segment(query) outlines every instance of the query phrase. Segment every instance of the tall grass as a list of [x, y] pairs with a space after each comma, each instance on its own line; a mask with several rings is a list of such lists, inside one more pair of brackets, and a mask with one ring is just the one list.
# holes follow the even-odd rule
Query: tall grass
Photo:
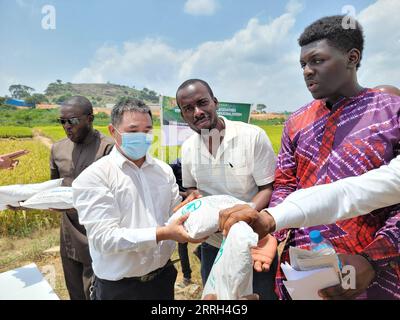
[[[0, 127], [0, 138], [31, 138], [32, 136], [32, 129], [27, 127], [19, 127], [7, 126], [3, 126], [5, 127]], [[0, 152], [2, 155], [3, 153]]]
[[[0, 146], [1, 154], [11, 152], [20, 149], [26, 149], [31, 151], [28, 155], [21, 157], [19, 166], [13, 171], [4, 170], [0, 171], [0, 185], [24, 184], [41, 182], [49, 179], [49, 150], [43, 145], [35, 141], [28, 141], [11, 139], [9, 140], [0, 140]], [[0, 235], [9, 235], [24, 236], [29, 234], [35, 230], [39, 230], [59, 225], [60, 214], [52, 212], [35, 210], [29, 211], [20, 211], [16, 212], [7, 210], [0, 213]], [[149, 151], [152, 155], [169, 163], [181, 156], [181, 146], [161, 147], [160, 127], [156, 125], [154, 128], [155, 136], [154, 142]], [[279, 150], [283, 125], [265, 125], [261, 120], [256, 123], [266, 132], [270, 139], [276, 154]], [[33, 128], [54, 141], [65, 138], [65, 132], [61, 126], [46, 126]], [[22, 127], [0, 127], [0, 132], [6, 132], [15, 137], [32, 136], [31, 129]], [[109, 135], [107, 126], [97, 126], [94, 127], [104, 134]]]
[[[49, 168], [49, 150], [43, 145], [35, 141], [4, 140], [0, 142], [0, 149], [2, 153], [6, 153], [21, 149], [28, 149], [30, 153], [20, 158], [20, 164], [13, 170], [2, 170], [0, 173], [0, 185], [26, 184], [42, 182], [50, 179]], [[44, 229], [50, 227], [54, 227], [59, 225], [60, 217], [58, 213], [47, 211], [34, 210], [24, 211], [14, 211], [6, 210], [0, 212], [0, 236], [10, 235], [21, 236], [25, 236], [36, 230]]]

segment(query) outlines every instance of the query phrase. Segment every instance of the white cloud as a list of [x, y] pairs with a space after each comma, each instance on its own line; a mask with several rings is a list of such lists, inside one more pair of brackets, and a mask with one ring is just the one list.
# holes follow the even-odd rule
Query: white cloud
[[[282, 15], [266, 23], [256, 18], [251, 19], [245, 27], [226, 40], [205, 42], [190, 50], [179, 50], [158, 39], [146, 39], [140, 42], [125, 42], [122, 48], [104, 46], [98, 50], [89, 66], [81, 70], [75, 77], [74, 82], [104, 82], [108, 81], [130, 85], [145, 86], [163, 94], [173, 96], [180, 83], [189, 78], [201, 78], [209, 82], [216, 95], [222, 101], [265, 103], [273, 111], [295, 110], [312, 99], [311, 95], [305, 87], [299, 63], [299, 48], [297, 44], [298, 33], [294, 29], [296, 18], [302, 8], [297, 1], [290, 1]], [[400, 1], [381, 0], [360, 12], [359, 18], [364, 27], [366, 40], [366, 50], [359, 73], [360, 83], [365, 86], [374, 86], [380, 84], [393, 84], [399, 86], [400, 64], [400, 21], [392, 16], [394, 12], [400, 12]]]
[[215, 13], [218, 8], [218, 4], [217, 0], [187, 0], [185, 3], [184, 8], [184, 12], [191, 15], [211, 15], [215, 14]]
[[[99, 49], [90, 65], [79, 72], [72, 81], [77, 82], [104, 82], [108, 81], [140, 86], [146, 86], [166, 95], [174, 95], [176, 89], [180, 83], [189, 78], [202, 78], [209, 82], [218, 98], [225, 101], [261, 102], [280, 110], [297, 108], [298, 104], [310, 98], [304, 87], [298, 62], [296, 37], [292, 34], [295, 21], [295, 17], [302, 8], [292, 1], [284, 14], [267, 23], [263, 23], [258, 19], [254, 18], [249, 21], [246, 27], [239, 31], [227, 40], [206, 42], [191, 50], [180, 50], [172, 47], [159, 39], [147, 39], [141, 42], [127, 42], [120, 48], [105, 46]], [[302, 90], [292, 90], [299, 86]], [[286, 95], [287, 90], [292, 93]]]
[[363, 60], [359, 71], [361, 83], [366, 86], [375, 86], [381, 84], [390, 84], [400, 86], [400, 22], [396, 15], [400, 10], [400, 1], [396, 0], [380, 0], [361, 11], [357, 17], [364, 29], [365, 37], [365, 47]]

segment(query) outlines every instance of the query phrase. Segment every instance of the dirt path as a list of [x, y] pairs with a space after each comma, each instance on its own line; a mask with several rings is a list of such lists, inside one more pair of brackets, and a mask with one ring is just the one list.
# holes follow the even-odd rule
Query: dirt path
[[51, 149], [53, 142], [52, 140], [44, 136], [42, 136], [40, 131], [36, 129], [34, 129], [33, 132], [33, 139], [39, 141], [44, 144], [44, 145], [50, 149]]

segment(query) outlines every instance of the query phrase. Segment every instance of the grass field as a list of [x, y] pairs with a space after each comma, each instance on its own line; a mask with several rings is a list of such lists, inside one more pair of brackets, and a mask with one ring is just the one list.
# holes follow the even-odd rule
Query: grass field
[[[154, 156], [158, 158], [163, 158], [163, 160], [169, 163], [176, 159], [176, 158], [180, 157], [180, 146], [162, 147], [160, 145], [160, 126], [155, 125], [153, 130], [154, 134], [154, 142], [149, 152]], [[280, 146], [283, 127], [282, 125], [266, 125], [264, 121], [255, 121], [254, 124], [259, 126], [266, 132], [270, 139], [275, 153], [278, 153]], [[54, 142], [65, 138], [65, 132], [61, 126], [45, 126], [41, 127], [36, 127], [32, 129], [38, 132], [42, 135], [49, 138]], [[95, 128], [105, 135], [109, 136], [108, 126], [95, 126]]]
[[267, 126], [263, 125], [265, 126], [260, 126], [267, 134], [271, 142], [275, 153], [277, 154], [279, 151], [281, 144], [281, 137], [283, 129], [283, 125], [269, 126]]
[[[15, 140], [15, 138], [26, 137], [32, 136], [32, 129], [24, 127], [0, 127], [0, 132], [8, 132], [14, 139], [0, 140], [0, 147], [1, 153], [6, 153], [20, 149], [26, 149], [31, 151], [29, 155], [23, 157], [20, 164], [16, 170], [12, 171], [3, 171], [0, 177], [0, 185], [23, 184], [41, 182], [49, 179], [49, 150], [39, 142], [30, 140]], [[23, 236], [34, 230], [51, 226], [57, 225], [58, 221], [58, 215], [53, 213], [36, 211], [20, 212], [5, 211], [0, 213], [0, 235], [16, 235]], [[160, 128], [156, 126], [154, 129], [155, 139], [150, 151], [152, 155], [158, 158], [162, 157], [164, 161], [171, 162], [180, 156], [181, 146], [164, 147], [160, 147]], [[62, 126], [46, 126], [33, 129], [55, 142], [66, 137]], [[282, 126], [277, 126], [263, 125], [261, 121], [256, 124], [263, 128], [268, 135], [271, 141], [275, 152], [279, 151]], [[96, 126], [96, 128], [104, 134], [109, 135], [107, 126]]]
[[1, 127], [0, 125], [0, 138], [30, 138], [33, 136], [32, 132], [32, 128], [24, 127], [15, 127], [7, 126]]
[[[56, 271], [55, 291], [61, 299], [69, 299], [65, 284], [59, 255], [48, 255], [43, 252], [47, 249], [59, 245], [59, 228], [60, 214], [54, 212], [34, 210], [16, 212], [7, 210], [0, 212], [0, 273], [33, 262], [37, 264], [40, 268], [48, 266], [54, 267]], [[0, 185], [21, 184], [40, 182], [49, 180], [49, 148], [36, 140], [18, 139], [32, 137], [32, 129], [23, 127], [0, 127], [0, 137], [10, 137], [13, 139], [0, 139], [0, 153], [6, 153], [20, 149], [26, 149], [31, 152], [27, 155], [22, 157], [19, 166], [13, 171], [0, 171]], [[155, 139], [150, 151], [151, 154], [160, 158], [162, 154], [165, 161], [170, 162], [180, 156], [180, 147], [160, 147], [160, 128], [157, 124], [154, 129]], [[62, 126], [44, 126], [32, 128], [36, 132], [50, 139], [54, 142], [66, 137]], [[269, 136], [275, 152], [279, 151], [282, 126], [275, 126], [267, 125], [261, 121], [257, 121], [257, 125], [263, 128]], [[191, 253], [197, 245], [189, 244], [189, 255], [192, 272], [192, 282], [201, 288], [200, 265], [199, 260]], [[193, 294], [181, 289], [176, 289], [176, 299], [200, 299], [201, 290]], [[108, 130], [106, 126], [95, 126], [102, 134], [108, 135]], [[177, 283], [182, 280], [181, 265], [177, 263], [178, 274]], [[175, 250], [172, 259], [178, 258], [178, 254]]]
[[[20, 158], [20, 163], [15, 170], [2, 170], [0, 176], [0, 185], [24, 184], [41, 182], [49, 180], [49, 159], [50, 153], [49, 149], [37, 141], [5, 140], [0, 140], [0, 149], [2, 153], [6, 153], [21, 149], [25, 149], [30, 151], [30, 153]], [[59, 225], [59, 214], [53, 212], [33, 210], [31, 211], [18, 211], [16, 212], [7, 210], [5, 211], [0, 211], [0, 235], [17, 236], [26, 236], [34, 230], [42, 229]]]
[[[64, 129], [59, 125], [55, 126], [48, 126], [34, 127], [33, 129], [38, 132], [42, 135], [46, 137], [51, 139], [54, 142], [66, 138], [66, 135]], [[101, 132], [106, 135], [109, 135], [107, 126], [95, 126], [95, 128]], [[15, 128], [18, 129], [18, 127]]]

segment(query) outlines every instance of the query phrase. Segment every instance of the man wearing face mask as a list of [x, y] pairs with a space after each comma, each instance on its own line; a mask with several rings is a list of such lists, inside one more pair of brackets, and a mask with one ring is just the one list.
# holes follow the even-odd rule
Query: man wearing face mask
[[73, 195], [74, 207], [78, 209], [79, 220], [87, 230], [89, 245], [95, 277], [92, 298], [98, 300], [129, 299], [141, 300], [148, 299], [174, 299], [174, 288], [177, 272], [170, 260], [175, 247], [175, 242], [198, 242], [189, 237], [182, 224], [187, 219], [188, 214], [166, 226], [167, 221], [172, 213], [174, 207], [180, 203], [181, 199], [174, 175], [169, 165], [157, 159], [152, 158], [147, 152], [152, 142], [152, 115], [150, 109], [142, 101], [135, 99], [127, 99], [117, 104], [112, 111], [109, 130], [117, 145], [111, 153], [85, 170], [73, 183]]

